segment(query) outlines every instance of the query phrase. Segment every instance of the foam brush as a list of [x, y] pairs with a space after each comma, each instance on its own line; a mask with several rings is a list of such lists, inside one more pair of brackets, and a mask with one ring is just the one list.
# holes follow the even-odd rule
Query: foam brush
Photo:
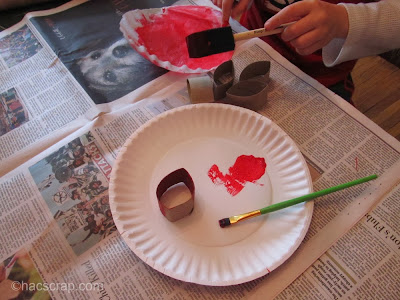
[[211, 29], [190, 34], [186, 38], [186, 42], [190, 59], [191, 58], [198, 58], [224, 52], [235, 50], [235, 42], [256, 37], [262, 37], [280, 33], [287, 27], [293, 24], [294, 22], [284, 24], [272, 30], [266, 30], [262, 28], [254, 30], [237, 33], [234, 34], [230, 26]]
[[341, 190], [363, 183], [364, 183], [377, 178], [377, 175], [372, 175], [362, 178], [346, 183], [315, 192], [292, 199], [277, 203], [271, 205], [263, 208], [246, 213], [238, 215], [233, 216], [219, 220], [219, 225], [223, 228], [247, 219], [251, 218], [272, 212], [279, 210], [301, 203]]

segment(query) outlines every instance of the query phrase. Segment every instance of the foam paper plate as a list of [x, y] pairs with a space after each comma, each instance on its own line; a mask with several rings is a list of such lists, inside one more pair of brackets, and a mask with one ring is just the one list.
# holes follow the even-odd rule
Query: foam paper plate
[[120, 23], [120, 29], [133, 48], [139, 53], [154, 64], [174, 72], [187, 73], [201, 73], [209, 71], [215, 68], [232, 57], [233, 51], [213, 55], [201, 58], [189, 58], [185, 37], [192, 33], [214, 28], [221, 27], [222, 16], [220, 11], [207, 6], [194, 6], [174, 6], [161, 8], [134, 10], [128, 12], [124, 14]]
[[[180, 280], [207, 285], [231, 285], [253, 280], [274, 270], [293, 254], [302, 241], [310, 224], [313, 208], [313, 202], [303, 203], [269, 214], [250, 219], [225, 228], [219, 228], [218, 220], [312, 192], [312, 182], [304, 159], [294, 142], [272, 121], [250, 110], [230, 105], [212, 103], [189, 105], [164, 112], [135, 131], [122, 148], [114, 165], [110, 185], [110, 204], [117, 228], [132, 251], [146, 263], [162, 273]], [[190, 173], [195, 184], [195, 202], [192, 214], [176, 222], [170, 222], [160, 213], [155, 190], [164, 176], [182, 167]], [[208, 174], [210, 167], [216, 164], [221, 172], [226, 173], [240, 155], [264, 158], [267, 165], [264, 175], [255, 182], [247, 182], [242, 190], [233, 197], [224, 186], [213, 183]]]

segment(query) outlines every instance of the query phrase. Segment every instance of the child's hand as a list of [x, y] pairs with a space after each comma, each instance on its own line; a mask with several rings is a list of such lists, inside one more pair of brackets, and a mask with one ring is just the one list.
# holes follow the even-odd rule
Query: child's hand
[[283, 24], [294, 21], [298, 22], [286, 28], [280, 36], [283, 40], [291, 43], [298, 53], [302, 55], [308, 55], [325, 46], [334, 38], [346, 38], [347, 36], [349, 25], [347, 10], [342, 6], [329, 3], [317, 0], [305, 0], [291, 4], [286, 7], [268, 20], [264, 25], [267, 30], [271, 30]]
[[214, 4], [222, 9], [222, 15], [223, 13], [222, 22], [223, 26], [225, 26], [229, 25], [229, 19], [231, 15], [234, 19], [235, 18], [239, 16], [246, 10], [247, 10], [252, 0], [240, 0], [239, 2], [235, 2], [235, 0], [211, 0]]

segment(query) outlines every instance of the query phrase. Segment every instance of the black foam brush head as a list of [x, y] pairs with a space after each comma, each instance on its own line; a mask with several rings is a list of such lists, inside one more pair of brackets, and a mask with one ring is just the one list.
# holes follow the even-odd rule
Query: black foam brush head
[[198, 32], [191, 34], [186, 37], [186, 42], [190, 59], [191, 58], [198, 58], [220, 53], [234, 50], [235, 46], [235, 43], [231, 27], [222, 27]]

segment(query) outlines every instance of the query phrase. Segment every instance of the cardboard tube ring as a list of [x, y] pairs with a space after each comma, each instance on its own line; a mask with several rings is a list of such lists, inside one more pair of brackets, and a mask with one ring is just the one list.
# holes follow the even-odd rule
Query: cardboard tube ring
[[222, 98], [226, 97], [226, 91], [233, 85], [234, 79], [234, 66], [232, 60], [230, 60], [225, 62], [218, 66], [214, 73], [214, 84], [213, 88], [214, 98], [216, 100], [222, 99]]
[[192, 104], [201, 103], [209, 103], [214, 101], [213, 86], [213, 82], [211, 78], [209, 76], [205, 75], [206, 76], [192, 77], [187, 79], [187, 87], [190, 100]]
[[266, 104], [268, 93], [268, 85], [270, 69], [270, 61], [258, 61], [247, 66], [240, 75], [239, 82], [228, 89], [226, 93], [227, 98], [225, 103], [227, 103], [255, 110], [261, 109]]
[[[158, 201], [159, 207], [161, 212], [169, 221], [174, 222], [187, 216], [193, 211], [194, 207], [195, 186], [192, 178], [188, 172], [183, 168], [174, 171], [169, 174], [163, 178], [157, 187], [156, 194]], [[163, 202], [161, 198], [166, 191], [171, 187], [179, 183], [184, 183], [190, 192], [191, 197], [185, 200], [184, 202], [172, 207], [167, 207]]]

